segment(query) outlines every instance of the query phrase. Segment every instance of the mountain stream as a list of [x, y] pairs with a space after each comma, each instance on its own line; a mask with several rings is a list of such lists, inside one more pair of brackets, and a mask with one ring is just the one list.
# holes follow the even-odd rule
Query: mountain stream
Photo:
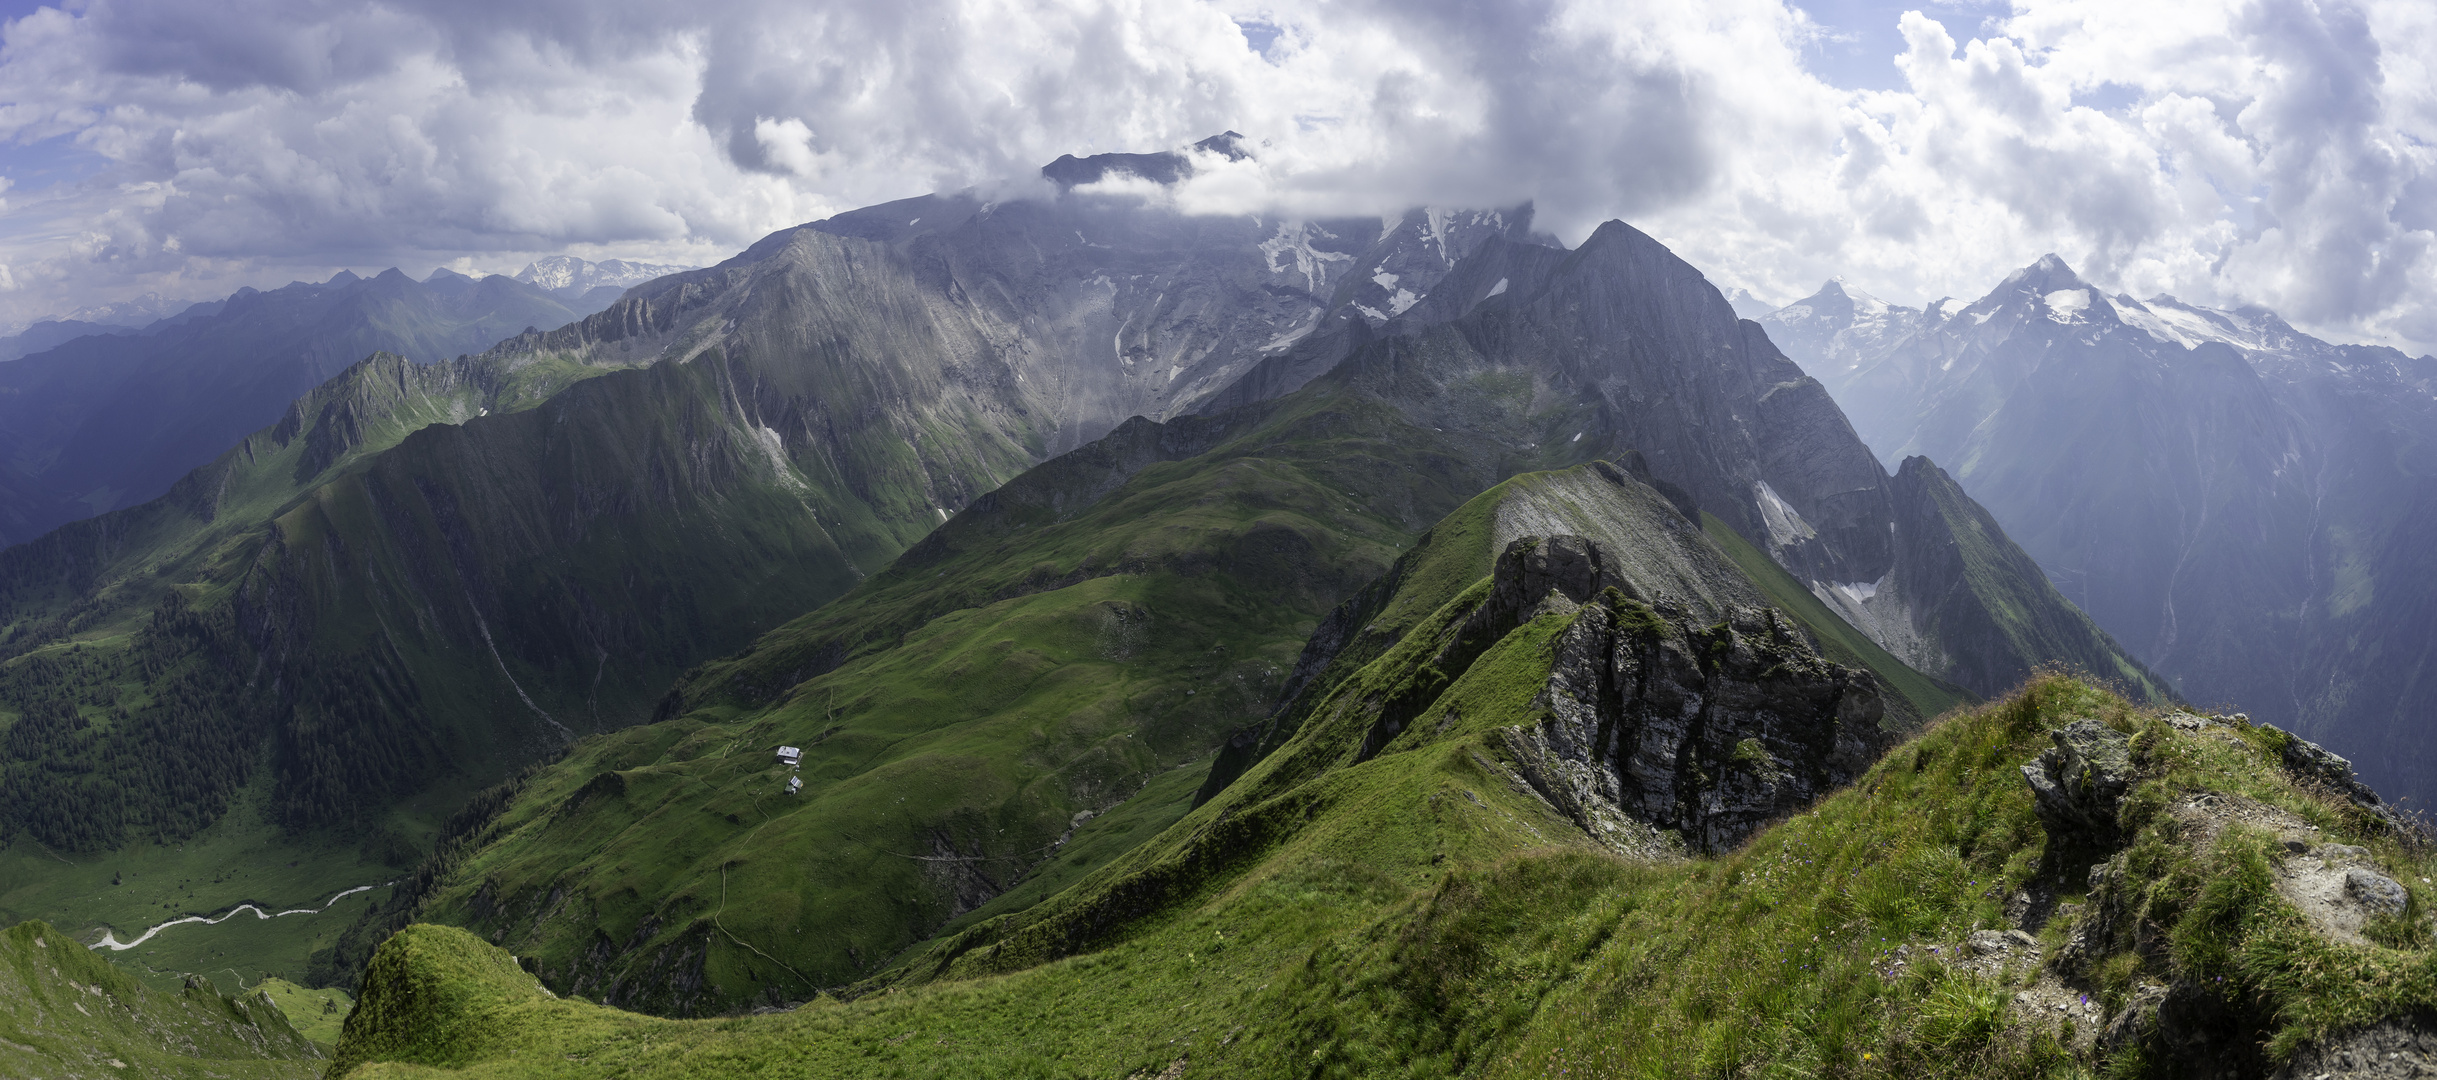
[[124, 951], [142, 944], [164, 930], [174, 926], [186, 924], [216, 925], [244, 912], [252, 912], [261, 921], [283, 916], [320, 914], [348, 896], [383, 886], [392, 882], [354, 887], [335, 894], [320, 907], [267, 912], [252, 903], [240, 904], [217, 917], [186, 916], [155, 925], [133, 940], [121, 942], [116, 939], [113, 931], [106, 931], [101, 940], [92, 944], [91, 948]]

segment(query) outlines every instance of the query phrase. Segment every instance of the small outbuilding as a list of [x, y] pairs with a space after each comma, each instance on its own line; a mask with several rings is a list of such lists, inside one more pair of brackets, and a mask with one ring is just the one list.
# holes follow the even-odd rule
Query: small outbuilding
[[800, 777], [791, 777], [787, 785], [787, 792], [791, 795], [798, 793], [803, 785], [802, 781]]

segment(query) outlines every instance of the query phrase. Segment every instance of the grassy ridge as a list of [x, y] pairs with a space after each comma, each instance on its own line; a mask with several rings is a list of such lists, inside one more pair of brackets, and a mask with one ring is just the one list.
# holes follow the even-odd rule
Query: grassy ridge
[[[1193, 792], [1176, 769], [1267, 710], [1317, 616], [1384, 566], [1416, 519], [1435, 518], [1461, 498], [1460, 446], [1423, 434], [1377, 402], [1313, 396], [1227, 428], [1191, 459], [1124, 468], [1104, 495], [1106, 471], [1072, 478], [1076, 493], [976, 507], [852, 595], [771, 635], [751, 652], [708, 666], [683, 692], [693, 707], [675, 719], [586, 743], [540, 777], [501, 821], [502, 840], [469, 860], [424, 909], [429, 916], [497, 932], [560, 988], [675, 1011], [714, 1011], [756, 994], [794, 1001], [873, 973], [894, 953], [990, 901], [1043, 864], [1048, 877], [992, 910], [1020, 902], [1126, 846], [1078, 825], [1077, 815], [1113, 811], [1130, 838], [1175, 818]], [[804, 746], [803, 792], [788, 796], [772, 747]], [[784, 674], [827, 652], [836, 667], [790, 684]], [[643, 978], [692, 955], [695, 975]], [[722, 895], [755, 897], [751, 905], [723, 905]], [[593, 942], [616, 942], [605, 965]]]
[[[2213, 864], [2265, 858], [2239, 837], [2213, 848], [2173, 844], [2167, 796], [2197, 787], [2246, 795], [2314, 822], [2331, 838], [2366, 843], [2419, 894], [2427, 864], [2285, 778], [2260, 742], [2179, 733], [2101, 689], [2047, 676], [2003, 702], [1949, 718], [1888, 756], [1861, 782], [1723, 856], [1657, 863], [1624, 861], [1565, 841], [1566, 824], [1510, 792], [1461, 736], [1329, 773], [1304, 791], [1309, 824], [1089, 953], [1005, 974], [948, 980], [751, 1019], [674, 1022], [551, 998], [460, 930], [419, 926], [385, 951], [401, 968], [452, 980], [476, 970], [489, 987], [468, 1008], [503, 1037], [400, 1054], [351, 1076], [416, 1077], [443, 1063], [467, 1076], [796, 1076], [1123, 1075], [1183, 1063], [1185, 1076], [1591, 1075], [2079, 1076], [2100, 1064], [2053, 1025], [2005, 1009], [2026, 968], [1989, 975], [1948, 959], [1969, 929], [2002, 924], [2001, 901], [2053, 859], [2015, 767], [2045, 746], [2049, 728], [2088, 715], [2139, 733], [2147, 764], [2126, 816], [2144, 843], [2176, 847], [2157, 887], [2189, 889], [2185, 918], [2162, 953], [2105, 960], [2095, 997], [2113, 1011], [2135, 978], [2224, 972], [2232, 1000], [2257, 995], [2275, 1047], [2433, 1002], [2427, 947], [2346, 946], [2295, 938], [2295, 917], [2272, 892], [2203, 889]], [[2146, 1076], [2150, 1067], [2129, 1056], [2118, 1067]]]

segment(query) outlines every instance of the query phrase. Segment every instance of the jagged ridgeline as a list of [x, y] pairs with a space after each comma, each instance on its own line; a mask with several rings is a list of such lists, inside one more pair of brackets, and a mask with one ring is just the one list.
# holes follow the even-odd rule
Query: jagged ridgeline
[[1483, 237], [1527, 230], [1529, 215], [1417, 213], [1404, 222], [1215, 222], [1088, 196], [999, 206], [971, 197], [937, 195], [780, 232], [721, 266], [656, 280], [583, 322], [514, 339], [479, 357], [425, 367], [380, 357], [351, 369], [157, 501], [70, 526], [0, 555], [0, 718], [6, 726], [7, 827], [79, 851], [184, 836], [214, 819], [270, 746], [277, 819], [292, 826], [359, 821], [436, 782], [497, 777], [577, 733], [641, 721], [678, 674], [842, 593], [972, 499], [1055, 452], [1101, 436], [1127, 415], [1185, 410], [1279, 347], [1317, 335], [1321, 352], [1368, 324], [1360, 311], [1407, 307], [1371, 279], [1344, 284], [1355, 260], [1403, 268], [1409, 289], [1424, 289]]
[[295, 1029], [266, 992], [221, 996], [203, 979], [190, 977], [182, 991], [156, 991], [43, 922], [28, 922], [0, 931], [0, 1072], [12, 1077], [109, 1076], [304, 1080], [324, 1074], [326, 1063], [320, 1051]]
[[[1285, 396], [1161, 422], [1134, 422], [989, 494], [841, 599], [686, 677], [656, 723], [582, 745], [515, 793], [500, 821], [472, 830], [423, 881], [360, 927], [338, 961], [357, 963], [386, 932], [418, 916], [470, 924], [532, 959], [553, 987], [658, 1011], [696, 1013], [792, 997], [867, 975], [913, 941], [1037, 901], [1160, 827], [1295, 730], [1267, 719], [1343, 647], [1375, 654], [1436, 604], [1386, 619], [1359, 613], [1393, 593], [1399, 569], [1348, 613], [1328, 614], [1427, 528], [1457, 590], [1488, 573], [1504, 538], [1465, 500], [1511, 475], [1612, 457], [1639, 471], [1738, 589], [1739, 605], [1776, 604], [1780, 626], [1835, 663], [1877, 671], [1882, 711], [1914, 724], [1961, 700], [1963, 691], [1906, 667], [1881, 639], [1843, 622], [1821, 597], [1827, 582], [1885, 581], [1913, 607], [1889, 607], [1886, 639], [1996, 690], [2059, 658], [2118, 673], [2139, 671], [2059, 597], [1933, 468], [1887, 477], [1818, 390], [1733, 313], [1700, 275], [1644, 235], [1612, 222], [1575, 253], [1491, 238], [1379, 335]], [[1303, 358], [1289, 350], [1245, 375], [1292, 384]], [[782, 744], [803, 750], [800, 774], [770, 756]], [[1195, 770], [1224, 741], [1215, 781]]]

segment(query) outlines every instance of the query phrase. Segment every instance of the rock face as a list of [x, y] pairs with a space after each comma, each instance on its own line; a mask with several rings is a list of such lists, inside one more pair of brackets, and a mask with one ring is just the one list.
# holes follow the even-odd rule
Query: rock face
[[1632, 835], [1615, 816], [1676, 832], [1690, 845], [1707, 851], [1728, 848], [1769, 820], [1800, 808], [1859, 774], [1886, 745], [1877, 725], [1884, 706], [1871, 676], [1821, 660], [1786, 618], [1766, 607], [1736, 607], [1716, 625], [1698, 626], [1682, 606], [1663, 600], [1656, 607], [1635, 596], [1612, 555], [1579, 536], [1516, 540], [1500, 555], [1493, 593], [1474, 618], [1499, 622], [1552, 604], [1577, 607], [1574, 621], [1554, 643], [1555, 661], [1535, 705], [1544, 712], [1539, 725], [1509, 728], [1505, 741], [1533, 789], [1599, 839]]
[[1692, 267], [1639, 230], [1612, 220], [1570, 254], [1493, 237], [1440, 280], [1435, 289], [1329, 376], [1364, 383], [1423, 423], [1448, 429], [1477, 425], [1486, 391], [1528, 373], [1539, 417], [1498, 433], [1513, 445], [1615, 461], [1637, 453], [1672, 500], [1724, 521], [1846, 620], [1921, 671], [1988, 697], [2009, 691], [2043, 662], [2062, 661], [2129, 684], [2136, 696], [2155, 696], [2156, 681], [2061, 595], [1984, 511], [1926, 460], [1888, 476], [1819, 381], [1808, 377]]
[[2437, 1017], [2424, 1014], [2391, 1021], [2348, 1033], [2299, 1049], [2284, 1066], [2272, 1074], [2273, 1080], [2354, 1080], [2380, 1080], [2427, 1076], [2437, 1071]]
[[2055, 745], [2022, 771], [2031, 788], [2038, 814], [2052, 837], [2088, 845], [2111, 844], [2116, 834], [2116, 808], [2133, 780], [2128, 737], [2096, 721], [2084, 719], [2051, 733]]

